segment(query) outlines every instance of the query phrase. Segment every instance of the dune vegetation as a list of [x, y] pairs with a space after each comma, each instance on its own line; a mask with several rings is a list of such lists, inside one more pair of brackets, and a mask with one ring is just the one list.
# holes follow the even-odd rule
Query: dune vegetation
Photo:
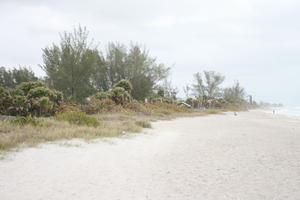
[[22, 68], [10, 70], [0, 66], [0, 150], [8, 150], [22, 146], [35, 145], [43, 142], [76, 138], [90, 139], [102, 137], [112, 137], [132, 133], [140, 132], [142, 128], [151, 128], [151, 121], [169, 119], [180, 116], [189, 116], [213, 114], [228, 110], [238, 110], [252, 108], [257, 104], [251, 98], [248, 102], [246, 93], [237, 81], [232, 87], [226, 88], [221, 87], [225, 77], [215, 71], [206, 71], [194, 74], [194, 84], [185, 86], [183, 90], [186, 98], [178, 97], [179, 90], [169, 80], [170, 69], [149, 55], [147, 50], [138, 45], [133, 44], [128, 48], [124, 45], [117, 43], [108, 44], [106, 52], [102, 52], [88, 40], [88, 32], [85, 28], [79, 27], [74, 32], [61, 34], [61, 42], [43, 49], [43, 62], [41, 66], [47, 76], [38, 79], [30, 68]]
[[129, 103], [118, 111], [98, 113], [88, 115], [81, 111], [66, 111], [56, 114], [55, 117], [17, 117], [17, 119], [0, 121], [0, 151], [14, 149], [17, 147], [32, 146], [45, 142], [67, 139], [79, 138], [86, 139], [92, 139], [104, 137], [110, 137], [121, 136], [127, 134], [140, 132], [144, 128], [151, 128], [151, 122], [157, 120], [171, 119], [180, 116], [195, 116], [211, 114], [209, 111], [199, 112], [193, 112], [192, 110], [182, 107], [177, 106], [176, 104], [162, 103], [149, 103], [146, 105], [138, 103]]

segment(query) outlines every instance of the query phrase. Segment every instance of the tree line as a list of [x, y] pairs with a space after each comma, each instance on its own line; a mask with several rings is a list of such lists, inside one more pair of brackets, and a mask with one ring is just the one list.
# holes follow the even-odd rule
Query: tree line
[[[50, 88], [62, 92], [65, 99], [81, 103], [88, 97], [93, 95], [98, 92], [103, 92], [111, 90], [116, 84], [122, 80], [127, 80], [132, 84], [131, 97], [136, 100], [143, 100], [152, 96], [163, 98], [176, 99], [178, 90], [168, 79], [170, 68], [165, 66], [163, 63], [157, 63], [156, 58], [150, 57], [147, 49], [137, 44], [132, 44], [128, 47], [123, 44], [116, 42], [112, 42], [108, 44], [105, 52], [100, 51], [94, 41], [89, 38], [89, 33], [86, 28], [79, 26], [71, 32], [65, 32], [60, 35], [60, 42], [57, 44], [53, 44], [43, 49], [43, 62], [40, 66], [45, 72], [46, 76], [39, 80]], [[226, 78], [222, 75], [213, 71], [204, 71], [202, 75], [200, 72], [194, 74], [194, 83], [183, 88], [188, 103], [193, 104], [198, 101], [199, 106], [207, 107], [213, 104], [221, 104], [225, 102], [238, 105], [246, 103], [246, 92], [237, 81], [232, 87], [226, 88], [220, 87]], [[38, 79], [34, 74], [32, 70], [24, 67], [18, 69], [8, 70], [1, 66], [0, 71], [0, 86], [7, 88], [13, 88], [22, 82], [37, 81]]]
[[214, 71], [203, 71], [203, 73], [197, 72], [194, 76], [194, 83], [191, 85], [186, 85], [183, 89], [187, 102], [195, 107], [206, 107], [204, 108], [213, 107], [224, 107], [224, 105], [232, 105], [239, 106], [248, 104], [252, 104], [252, 102], [247, 102], [247, 95], [245, 90], [240, 84], [237, 80], [232, 87], [222, 88], [221, 86], [225, 79], [223, 75]]
[[7, 88], [13, 88], [23, 82], [36, 81], [38, 80], [33, 71], [29, 68], [24, 67], [16, 68], [9, 70], [4, 67], [0, 67], [0, 86]]

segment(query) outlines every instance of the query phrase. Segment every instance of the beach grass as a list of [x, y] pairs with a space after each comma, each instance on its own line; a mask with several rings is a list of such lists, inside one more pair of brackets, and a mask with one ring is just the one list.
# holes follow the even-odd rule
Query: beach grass
[[0, 150], [8, 150], [15, 147], [20, 146], [35, 146], [40, 143], [54, 141], [58, 140], [78, 138], [87, 139], [91, 139], [105, 137], [114, 137], [123, 135], [129, 133], [135, 133], [140, 132], [142, 128], [146, 128], [150, 127], [150, 123], [145, 119], [139, 120], [123, 117], [119, 118], [117, 116], [115, 121], [101, 121], [101, 125], [96, 127], [92, 126], [82, 126], [70, 123], [66, 121], [60, 121], [53, 119], [43, 119], [42, 126], [22, 125], [16, 125], [6, 121], [0, 121]]
[[9, 151], [21, 147], [35, 146], [41, 143], [56, 141], [61, 140], [66, 140], [78, 138], [86, 140], [109, 137], [116, 137], [128, 134], [141, 132], [143, 128], [151, 128], [151, 122], [158, 120], [168, 120], [180, 117], [186, 117], [199, 116], [211, 114], [217, 114], [223, 111], [219, 110], [213, 110], [197, 111], [197, 112], [184, 108], [180, 108], [168, 105], [147, 105], [147, 112], [140, 112], [129, 110], [123, 110], [122, 112], [93, 114], [87, 116], [83, 113], [74, 112], [69, 113], [59, 114], [55, 117], [49, 118], [39, 118], [39, 125], [37, 126], [30, 123], [11, 123], [11, 121], [0, 121], [0, 151]]

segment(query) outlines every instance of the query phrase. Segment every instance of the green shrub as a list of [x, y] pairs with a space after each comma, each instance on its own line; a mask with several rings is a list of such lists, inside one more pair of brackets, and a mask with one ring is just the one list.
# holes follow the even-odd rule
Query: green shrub
[[29, 103], [26, 97], [24, 96], [18, 95], [14, 95], [12, 98], [12, 105], [13, 106], [9, 107], [9, 111], [10, 115], [19, 116], [24, 116], [28, 115]]
[[39, 81], [34, 81], [32, 82], [24, 82], [20, 84], [15, 88], [22, 91], [23, 91], [24, 95], [27, 95], [30, 90], [38, 87], [45, 87], [45, 84]]
[[22, 91], [24, 90], [19, 89], [15, 89], [11, 91], [11, 95], [14, 96], [18, 96], [16, 95], [21, 96], [25, 96], [24, 92]]
[[111, 94], [108, 92], [99, 92], [97, 93], [93, 96], [93, 97], [99, 100], [101, 100], [105, 99], [110, 98]]
[[131, 100], [131, 96], [124, 88], [120, 87], [116, 87], [111, 90], [111, 97], [113, 101], [117, 104], [123, 104], [130, 101]]
[[49, 97], [55, 98], [54, 95], [54, 94], [49, 88], [43, 87], [35, 87], [37, 88], [32, 88], [28, 93], [27, 97], [30, 99], [35, 98], [39, 98], [44, 96]]
[[23, 126], [25, 125], [40, 126], [42, 125], [42, 120], [40, 119], [35, 118], [27, 116], [28, 117], [22, 116], [17, 116], [16, 119], [10, 121], [11, 124], [16, 125]]
[[20, 84], [11, 92], [12, 96], [12, 103], [9, 109], [9, 114], [17, 116], [17, 115], [28, 116], [28, 115], [35, 116], [47, 116], [54, 115], [63, 99], [62, 93], [52, 89], [47, 88], [43, 83], [39, 82], [24, 82]]
[[82, 112], [75, 112], [72, 111], [68, 112], [60, 113], [56, 115], [56, 119], [62, 121], [66, 121], [70, 123], [71, 124], [73, 124], [81, 126], [91, 126], [96, 127], [100, 125], [100, 124], [97, 120], [97, 119]]
[[121, 80], [113, 86], [116, 88], [116, 87], [120, 87], [124, 89], [130, 94], [133, 88], [132, 83], [131, 85], [130, 81], [126, 80]]

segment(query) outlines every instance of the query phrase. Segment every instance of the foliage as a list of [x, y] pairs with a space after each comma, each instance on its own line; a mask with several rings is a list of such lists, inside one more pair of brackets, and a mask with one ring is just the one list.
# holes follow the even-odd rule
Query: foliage
[[107, 46], [105, 61], [106, 68], [106, 72], [109, 85], [109, 89], [112, 88], [119, 81], [127, 78], [126, 75], [127, 68], [126, 64], [127, 56], [127, 50], [125, 45], [118, 43], [109, 43]]
[[111, 99], [117, 104], [123, 104], [130, 101], [131, 100], [131, 96], [130, 95], [124, 88], [120, 87], [116, 87], [111, 90]]
[[124, 103], [129, 102], [131, 101], [131, 97], [130, 93], [132, 89], [132, 86], [130, 82], [126, 80], [120, 80], [111, 91], [101, 92], [96, 93], [96, 94], [89, 98], [84, 107], [84, 111], [91, 114], [95, 113], [106, 112], [113, 112], [121, 110], [119, 106], [119, 105], [123, 105]]
[[221, 90], [219, 86], [224, 82], [225, 78], [225, 77], [218, 73], [214, 71], [204, 71], [204, 78], [205, 76], [204, 80], [199, 72], [194, 75], [195, 81], [196, 82], [193, 86], [194, 95], [197, 97], [206, 96], [210, 98], [215, 98], [220, 96], [221, 94]]
[[[50, 86], [63, 92], [66, 97], [71, 96], [73, 100], [82, 102], [84, 98], [90, 95], [96, 90], [107, 90], [111, 88], [120, 81], [124, 79], [129, 80], [133, 85], [126, 88], [127, 92], [132, 93], [133, 97], [137, 99], [143, 99], [152, 92], [155, 84], [167, 76], [169, 69], [162, 64], [157, 64], [154, 58], [149, 57], [147, 51], [136, 45], [132, 45], [128, 51], [125, 46], [117, 43], [110, 43], [107, 48], [106, 57], [102, 57], [102, 53], [88, 43], [88, 31], [80, 26], [71, 33], [66, 33], [62, 34], [60, 44], [43, 49], [43, 57], [44, 63], [42, 66], [47, 75], [46, 80]], [[116, 85], [117, 87], [122, 86]]]
[[46, 79], [50, 86], [54, 88], [63, 92], [66, 97], [71, 97], [74, 101], [82, 102], [84, 98], [92, 94], [94, 90], [91, 86], [91, 79], [92, 75], [95, 71], [98, 61], [99, 57], [98, 52], [96, 48], [92, 47], [88, 40], [88, 31], [80, 26], [79, 25], [78, 29], [74, 29], [74, 33], [65, 33], [61, 35], [61, 41], [59, 45], [54, 44], [50, 47], [43, 49], [43, 55], [44, 65], [42, 65], [43, 70], [48, 74]]
[[100, 124], [97, 120], [97, 119], [82, 112], [78, 112], [70, 111], [68, 112], [60, 113], [56, 115], [56, 119], [62, 121], [66, 121], [70, 123], [71, 124], [73, 124], [81, 126], [91, 126], [96, 127], [100, 125]]
[[204, 108], [208, 108], [212, 106], [212, 102], [216, 99], [214, 98], [209, 97], [205, 95], [203, 96], [202, 96], [195, 98], [189, 98], [186, 100], [186, 104], [187, 103], [192, 106], [192, 107], [197, 109]]
[[199, 103], [199, 106], [202, 107], [207, 108], [211, 107], [211, 104], [214, 99], [214, 98], [209, 96], [203, 95], [205, 96], [201, 96], [196, 99]]
[[28, 116], [17, 116], [16, 119], [10, 121], [11, 124], [16, 125], [23, 126], [28, 125], [37, 126], [41, 126], [42, 124], [42, 120], [37, 118], [35, 118]]
[[109, 90], [112, 86], [112, 84], [109, 77], [108, 70], [108, 66], [104, 56], [103, 56], [101, 52], [99, 52], [97, 56], [97, 61], [96, 63], [94, 72], [91, 75], [91, 84], [90, 86], [96, 91], [105, 91]]
[[0, 88], [0, 101], [1, 105], [0, 108], [1, 114], [6, 114], [16, 116], [29, 116], [27, 115], [36, 116], [47, 116], [52, 115], [56, 112], [59, 105], [62, 100], [62, 93], [55, 90], [52, 90], [46, 87], [43, 83], [39, 82], [24, 82], [18, 85], [17, 85], [15, 89], [11, 90], [10, 92], [5, 90], [4, 88]]
[[12, 103], [12, 99], [10, 94], [9, 91], [2, 87], [0, 87], [0, 114], [7, 114], [8, 110], [8, 107], [10, 107]]
[[188, 98], [185, 102], [190, 105], [193, 107], [191, 108], [200, 109], [207, 108], [209, 107], [209, 103], [206, 96], [201, 96], [203, 97], [193, 98]]
[[13, 106], [9, 107], [9, 114], [14, 115], [21, 116], [25, 116], [29, 114], [28, 112], [29, 110], [30, 105], [26, 96], [20, 95], [13, 95], [12, 98], [12, 105]]
[[245, 92], [244, 88], [241, 87], [238, 81], [233, 85], [233, 86], [229, 88], [225, 88], [224, 91], [223, 95], [225, 100], [233, 104], [239, 105], [245, 103]]
[[[176, 102], [178, 89], [172, 85], [168, 78], [170, 69], [162, 64], [157, 62], [156, 59], [150, 56], [148, 50], [137, 44], [132, 44], [128, 47], [119, 43], [109, 43], [105, 52], [100, 52], [89, 38], [89, 33], [86, 28], [83, 28], [79, 25], [72, 33], [64, 32], [61, 36], [61, 40], [59, 44], [54, 44], [43, 49], [43, 64], [41, 67], [46, 73], [44, 83], [38, 81], [31, 69], [25, 68], [7, 70], [3, 67], [0, 68], [0, 85], [9, 88], [16, 86], [15, 90], [10, 90], [7, 95], [3, 91], [0, 97], [3, 102], [0, 106], [0, 113], [15, 115], [49, 116], [59, 111], [59, 106], [64, 96], [69, 99], [77, 103], [83, 103], [90, 97], [104, 102], [99, 102], [94, 99], [91, 103], [87, 102], [87, 106], [82, 106], [93, 113], [103, 110], [101, 106], [104, 104], [111, 105], [109, 99], [113, 100], [115, 104], [123, 106], [125, 104], [134, 100], [143, 100], [148, 99], [152, 102], [159, 102], [172, 103]], [[204, 71], [203, 74], [199, 73], [194, 74], [195, 82], [192, 86], [187, 85], [184, 89], [185, 96], [194, 108], [206, 107], [204, 108], [216, 107], [221, 108], [228, 104], [245, 104], [245, 93], [244, 89], [240, 87], [238, 82], [231, 88], [225, 88], [224, 92], [220, 86], [224, 81], [225, 77], [214, 71]], [[189, 99], [191, 89], [194, 93], [195, 99]], [[61, 92], [47, 88], [45, 84], [51, 88], [55, 88]], [[103, 91], [96, 93], [96, 91]]]
[[0, 85], [1, 87], [10, 88], [14, 87], [14, 82], [12, 76], [12, 72], [8, 70], [7, 71], [4, 67], [0, 67]]
[[93, 97], [99, 100], [101, 100], [106, 99], [111, 97], [111, 96], [110, 92], [106, 91], [107, 92], [97, 92]]
[[31, 88], [27, 94], [27, 98], [30, 103], [30, 113], [36, 116], [40, 116], [45, 115], [43, 116], [52, 115], [56, 112], [56, 110], [59, 106], [60, 101], [62, 101], [62, 93], [55, 90], [52, 90], [48, 88], [43, 86], [38, 86], [40, 87]]
[[45, 84], [39, 81], [34, 81], [30, 82], [24, 82], [16, 86], [16, 88], [18, 91], [18, 93], [21, 93], [22, 91], [23, 95], [27, 96], [27, 95], [31, 89], [33, 89], [39, 87], [45, 87]]
[[118, 82], [123, 79], [130, 81], [132, 85], [132, 89], [131, 94], [133, 98], [138, 100], [142, 100], [152, 93], [154, 89], [158, 82], [162, 80], [168, 76], [169, 69], [162, 64], [157, 64], [155, 59], [149, 56], [147, 50], [143, 49], [138, 45], [131, 45], [128, 51], [126, 46], [118, 43], [109, 43], [108, 46], [105, 59], [105, 69], [102, 75], [107, 74], [106, 78], [103, 77], [109, 85], [108, 87], [111, 88]]
[[114, 87], [120, 87], [124, 89], [130, 94], [133, 88], [131, 83], [129, 82], [131, 81], [125, 80], [121, 80], [117, 83], [116, 83]]
[[[106, 91], [114, 87], [126, 87], [127, 92], [131, 94], [134, 99], [142, 100], [152, 93], [156, 85], [162, 80], [168, 76], [169, 69], [162, 64], [158, 64], [155, 58], [150, 57], [147, 50], [137, 45], [132, 44], [127, 50], [127, 46], [117, 43], [109, 43], [105, 53], [99, 52], [95, 46], [90, 42], [88, 37], [89, 33], [86, 29], [80, 26], [71, 33], [66, 32], [62, 34], [60, 44], [54, 44], [43, 49], [43, 59], [44, 63], [41, 67], [47, 73], [46, 81], [50, 87], [63, 92], [65, 97], [69, 97], [78, 102], [82, 102], [87, 97], [91, 95], [96, 91]], [[122, 84], [122, 80], [127, 80], [131, 82], [132, 86], [126, 84], [123, 86], [116, 83]]]
[[156, 59], [149, 56], [147, 50], [142, 48], [138, 45], [134, 45], [132, 44], [129, 51], [127, 58], [127, 64], [130, 76], [126, 78], [128, 80], [133, 84], [133, 90], [132, 95], [134, 99], [142, 100], [152, 92], [152, 91], [159, 82], [164, 79], [169, 75], [169, 68], [165, 67], [163, 63], [156, 63]]
[[15, 68], [11, 70], [7, 70], [3, 67], [0, 67], [0, 86], [7, 88], [13, 88], [17, 85], [23, 82], [36, 81], [39, 79], [35, 76], [33, 71], [29, 68], [23, 67], [18, 68], [20, 69]]
[[53, 98], [55, 98], [54, 95], [54, 94], [49, 88], [43, 87], [37, 87], [30, 89], [30, 90], [27, 95], [27, 96], [29, 99], [38, 98], [45, 96]]

